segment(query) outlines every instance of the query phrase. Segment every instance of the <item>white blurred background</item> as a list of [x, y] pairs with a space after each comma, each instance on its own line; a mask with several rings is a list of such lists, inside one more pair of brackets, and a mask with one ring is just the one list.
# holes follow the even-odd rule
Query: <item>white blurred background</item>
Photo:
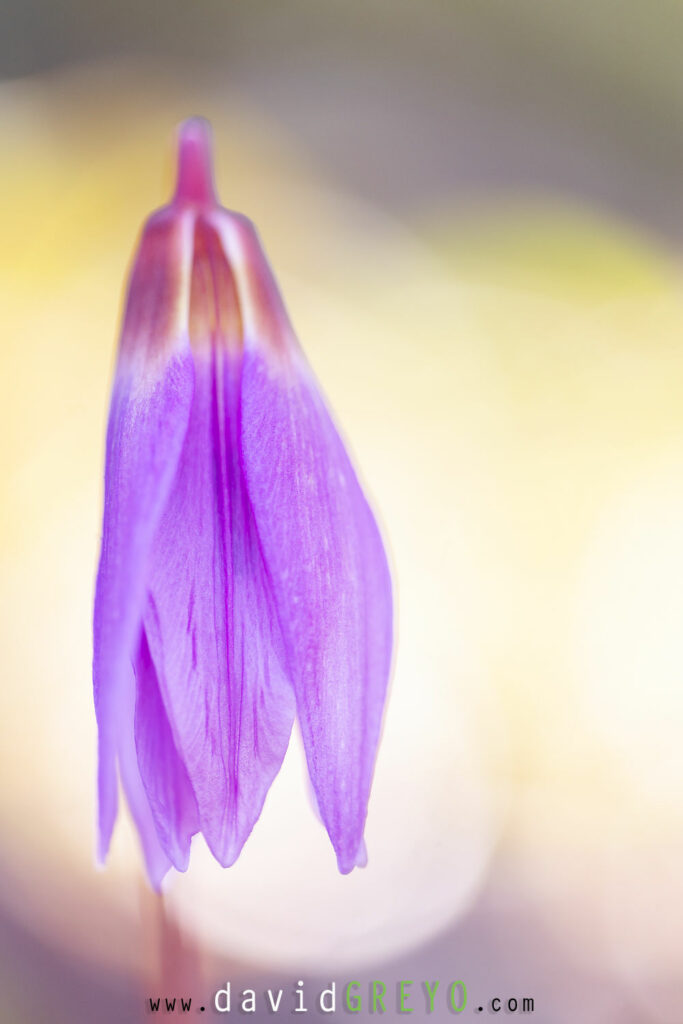
[[[335, 979], [464, 979], [473, 1009], [496, 996], [533, 996], [544, 1024], [679, 1024], [682, 1010], [683, 696], [683, 300], [680, 271], [683, 79], [674, 42], [683, 17], [679, 4], [626, 2], [615, 21], [609, 4], [389, 4], [168, 5], [162, 18], [134, 6], [32, 3], [3, 9], [0, 300], [2, 368], [0, 375], [0, 645], [3, 673], [0, 704], [0, 1022], [142, 1021], [145, 995], [178, 982], [206, 1001], [220, 984], [321, 986]], [[95, 872], [93, 857], [95, 727], [90, 690], [90, 617], [101, 503], [103, 436], [123, 282], [140, 223], [170, 193], [173, 128], [191, 112], [213, 119], [221, 199], [252, 217], [259, 228], [300, 337], [351, 446], [390, 541], [399, 602], [396, 669], [368, 819], [369, 868], [342, 878], [309, 803], [297, 740], [239, 863], [222, 872], [197, 843], [188, 875], [170, 880], [164, 908], [145, 887], [134, 829], [122, 817], [106, 872]]]

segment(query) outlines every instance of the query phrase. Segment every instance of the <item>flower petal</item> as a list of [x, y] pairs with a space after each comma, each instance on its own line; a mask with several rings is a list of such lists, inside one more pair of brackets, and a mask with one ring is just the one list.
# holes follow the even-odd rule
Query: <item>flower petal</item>
[[103, 533], [95, 596], [93, 669], [94, 691], [99, 737], [98, 797], [99, 807], [98, 859], [105, 860], [117, 811], [116, 763], [122, 734], [133, 727], [126, 719], [127, 684], [137, 646], [145, 589], [145, 573], [150, 545], [171, 485], [186, 432], [193, 390], [194, 371], [187, 334], [187, 303], [182, 296], [188, 289], [189, 265], [185, 221], [170, 222], [163, 212], [152, 218], [145, 232], [131, 280], [107, 431]]
[[185, 871], [189, 863], [191, 837], [200, 829], [196, 801], [185, 766], [178, 754], [161, 696], [157, 677], [150, 653], [146, 635], [143, 629], [135, 665], [136, 685], [135, 740], [139, 770], [162, 849], [178, 871]]
[[149, 581], [149, 602], [143, 619], [173, 734], [196, 796], [202, 832], [214, 856], [225, 866], [234, 862], [260, 813], [267, 792], [286, 752], [294, 716], [294, 695], [284, 670], [283, 645], [270, 585], [245, 488], [239, 456], [239, 356], [218, 344], [196, 354], [196, 385], [189, 427], [175, 482], [154, 543]]
[[285, 370], [265, 351], [250, 351], [245, 357], [242, 387], [242, 449], [248, 489], [265, 559], [273, 584], [291, 671], [294, 675], [298, 712], [311, 779], [320, 813], [336, 852], [340, 870], [345, 873], [364, 861], [363, 831], [391, 661], [392, 633], [391, 581], [381, 537], [346, 452], [302, 357], [296, 353]]
[[152, 886], [158, 891], [162, 881], [171, 866], [171, 861], [162, 846], [154, 818], [141, 776], [134, 730], [135, 700], [135, 683], [131, 666], [120, 688], [120, 709], [119, 728], [117, 736], [116, 753], [123, 791], [141, 841], [148, 877]]

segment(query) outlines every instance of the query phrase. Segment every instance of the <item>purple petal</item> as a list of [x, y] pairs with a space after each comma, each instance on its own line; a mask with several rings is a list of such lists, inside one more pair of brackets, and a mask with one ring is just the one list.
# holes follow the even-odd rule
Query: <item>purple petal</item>
[[135, 666], [136, 683], [135, 738], [139, 770], [161, 846], [168, 858], [178, 870], [185, 871], [189, 863], [191, 837], [199, 830], [198, 812], [194, 794], [184, 765], [178, 754], [161, 696], [156, 672], [150, 654], [146, 634], [142, 631]]
[[189, 263], [186, 252], [184, 222], [170, 223], [163, 213], [152, 219], [144, 235], [131, 281], [107, 432], [103, 532], [95, 595], [93, 675], [99, 738], [98, 794], [99, 812], [98, 858], [105, 860], [117, 811], [116, 763], [124, 737], [132, 737], [132, 717], [129, 722], [131, 663], [137, 649], [145, 590], [145, 573], [152, 539], [170, 488], [186, 432], [193, 389], [193, 364], [187, 337], [187, 312], [181, 296], [188, 290]]
[[147, 872], [151, 885], [158, 891], [161, 886], [161, 882], [171, 866], [171, 860], [161, 845], [155, 821], [140, 773], [136, 742], [134, 734], [135, 690], [132, 668], [129, 667], [126, 680], [121, 684], [119, 729], [117, 736], [116, 753], [123, 791], [140, 838]]
[[223, 210], [215, 219], [215, 226], [234, 272], [235, 282], [242, 322], [241, 326], [245, 348], [255, 346], [271, 357], [274, 363], [286, 364], [293, 354], [300, 351], [275, 279], [253, 223], [243, 215]]
[[197, 802], [201, 829], [214, 856], [225, 866], [234, 862], [259, 815], [268, 790], [286, 752], [294, 716], [294, 693], [285, 671], [284, 648], [270, 584], [245, 486], [239, 451], [240, 320], [231, 272], [214, 230], [200, 218], [197, 222], [190, 319], [196, 379], [189, 426], [175, 481], [155, 538], [150, 566], [148, 603], [144, 615], [145, 629], [177, 750], [185, 765]]
[[242, 388], [242, 449], [248, 488], [265, 560], [272, 579], [289, 661], [295, 682], [297, 707], [311, 779], [320, 812], [336, 852], [340, 870], [345, 873], [365, 860], [363, 832], [391, 660], [392, 632], [391, 582], [383, 545], [375, 522], [342, 443], [302, 358], [294, 355], [290, 367], [274, 366], [272, 357], [251, 351], [245, 358]]

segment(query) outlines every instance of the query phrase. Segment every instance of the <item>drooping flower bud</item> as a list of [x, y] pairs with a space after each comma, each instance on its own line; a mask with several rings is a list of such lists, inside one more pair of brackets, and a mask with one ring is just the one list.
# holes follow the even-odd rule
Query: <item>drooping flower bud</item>
[[116, 815], [117, 770], [142, 839], [150, 879], [157, 887], [170, 866], [186, 870], [192, 835], [200, 830], [216, 859], [225, 866], [234, 863], [259, 814], [285, 752], [295, 714], [299, 718], [313, 790], [343, 873], [364, 860], [363, 832], [391, 660], [392, 634], [391, 584], [382, 541], [351, 464], [299, 346], [253, 225], [244, 217], [220, 208], [214, 194], [208, 125], [194, 119], [180, 128], [178, 184], [172, 203], [152, 216], [144, 229], [129, 288], [107, 434], [104, 523], [94, 616], [94, 684], [99, 733], [99, 857], [105, 859]]

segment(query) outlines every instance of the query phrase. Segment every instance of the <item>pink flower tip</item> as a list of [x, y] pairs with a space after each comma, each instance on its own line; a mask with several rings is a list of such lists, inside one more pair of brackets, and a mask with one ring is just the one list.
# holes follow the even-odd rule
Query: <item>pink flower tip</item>
[[205, 118], [195, 117], [187, 120], [180, 125], [178, 136], [178, 166], [175, 201], [183, 203], [210, 204], [217, 204], [213, 174], [212, 136], [210, 124]]

